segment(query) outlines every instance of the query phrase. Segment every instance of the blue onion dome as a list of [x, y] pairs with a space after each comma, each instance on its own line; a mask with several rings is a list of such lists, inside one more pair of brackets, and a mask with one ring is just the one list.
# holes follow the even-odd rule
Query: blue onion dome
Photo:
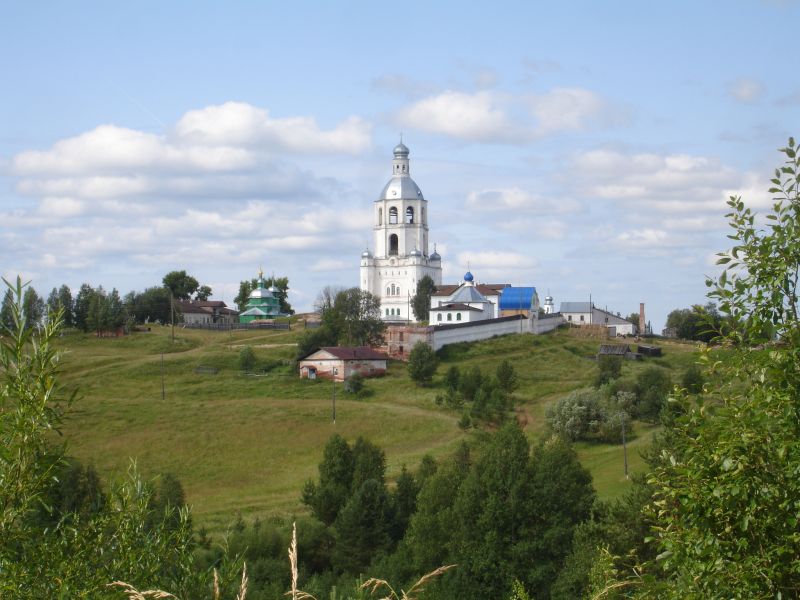
[[438, 261], [442, 259], [441, 258], [440, 254], [436, 251], [434, 251], [430, 256], [430, 260], [434, 261]]
[[401, 142], [394, 148], [393, 152], [395, 156], [409, 156], [409, 149]]
[[474, 278], [471, 272], [469, 271], [468, 270], [464, 276], [464, 281], [469, 282], [473, 282]]
[[372, 255], [368, 249], [364, 249], [366, 250], [363, 253], [362, 251], [361, 257], [366, 259], [368, 258], [372, 258]]

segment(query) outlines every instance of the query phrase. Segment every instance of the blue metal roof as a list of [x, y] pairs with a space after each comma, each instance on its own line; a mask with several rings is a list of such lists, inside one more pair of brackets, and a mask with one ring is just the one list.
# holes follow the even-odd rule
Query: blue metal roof
[[536, 295], [536, 287], [507, 287], [502, 289], [499, 301], [499, 306], [500, 310], [516, 310], [529, 309], [533, 306]]

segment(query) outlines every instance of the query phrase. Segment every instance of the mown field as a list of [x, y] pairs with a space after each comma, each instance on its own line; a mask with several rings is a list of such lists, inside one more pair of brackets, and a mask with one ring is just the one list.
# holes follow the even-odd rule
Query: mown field
[[[304, 513], [299, 497], [304, 482], [315, 476], [324, 445], [335, 431], [351, 440], [362, 434], [386, 450], [389, 478], [397, 476], [403, 463], [413, 470], [426, 452], [436, 457], [450, 453], [461, 441], [482, 433], [458, 429], [459, 412], [435, 404], [445, 370], [455, 363], [462, 369], [478, 364], [484, 372], [492, 372], [502, 359], [511, 359], [519, 376], [518, 417], [534, 443], [548, 434], [544, 418], [547, 405], [569, 391], [590, 384], [595, 374], [596, 340], [574, 337], [567, 330], [542, 336], [509, 336], [446, 348], [434, 387], [420, 389], [408, 377], [404, 363], [391, 362], [387, 377], [366, 381], [367, 396], [357, 399], [344, 393], [341, 384], [336, 384], [336, 424], [331, 421], [333, 386], [332, 382], [300, 380], [292, 367], [296, 338], [302, 330], [221, 333], [179, 329], [172, 343], [169, 328], [154, 327], [150, 333], [137, 333], [120, 339], [99, 339], [83, 334], [64, 335], [61, 381], [66, 392], [76, 390], [77, 398], [67, 411], [63, 431], [69, 454], [96, 466], [104, 476], [114, 479], [134, 459], [146, 477], [172, 471], [182, 481], [196, 522], [218, 532], [240, 515], [247, 518]], [[576, 448], [584, 464], [592, 472], [600, 497], [614, 498], [626, 490], [621, 446], [581, 443]], [[695, 358], [692, 345], [663, 343], [664, 358], [625, 363], [623, 375], [656, 363], [673, 371], [675, 380]], [[642, 462], [637, 450], [651, 438], [654, 428], [637, 423], [627, 454], [631, 470], [641, 469]], [[270, 369], [264, 376], [244, 375], [237, 364], [242, 346], [252, 345], [260, 363]]]

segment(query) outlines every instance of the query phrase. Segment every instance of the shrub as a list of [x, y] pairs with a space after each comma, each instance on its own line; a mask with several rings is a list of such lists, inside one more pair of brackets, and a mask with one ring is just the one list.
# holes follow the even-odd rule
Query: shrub
[[651, 366], [640, 372], [637, 378], [636, 388], [637, 394], [636, 417], [653, 422], [657, 421], [662, 410], [666, 404], [666, 400], [672, 386], [671, 378], [668, 372], [662, 368]]
[[684, 373], [682, 377], [681, 384], [682, 387], [692, 394], [697, 394], [703, 392], [703, 385], [705, 381], [704, 375], [698, 365], [691, 365]]
[[427, 344], [420, 341], [415, 344], [409, 355], [408, 369], [411, 378], [419, 385], [426, 385], [431, 383], [434, 374], [438, 365], [438, 360], [432, 348]]
[[605, 419], [600, 393], [596, 390], [590, 389], [581, 389], [573, 392], [549, 406], [546, 412], [546, 418], [549, 426], [558, 435], [570, 441], [585, 439], [592, 433], [596, 432], [601, 421]]
[[359, 372], [355, 372], [345, 379], [344, 388], [345, 392], [352, 394], [359, 394], [363, 390], [364, 386], [364, 378]]
[[251, 372], [255, 368], [256, 362], [256, 358], [254, 350], [249, 346], [244, 346], [241, 350], [239, 354], [239, 365], [242, 371]]
[[597, 360], [598, 372], [595, 379], [595, 387], [598, 387], [611, 381], [619, 378], [621, 374], [623, 358], [619, 356], [600, 355]]

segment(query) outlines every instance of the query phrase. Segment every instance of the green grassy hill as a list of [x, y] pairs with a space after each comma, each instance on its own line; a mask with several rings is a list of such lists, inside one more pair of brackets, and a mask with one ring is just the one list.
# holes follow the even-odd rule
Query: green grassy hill
[[[169, 328], [154, 327], [152, 331], [115, 339], [100, 339], [76, 333], [63, 336], [62, 382], [67, 391], [77, 390], [78, 397], [67, 413], [63, 431], [70, 454], [97, 467], [103, 475], [114, 478], [134, 458], [145, 475], [173, 472], [182, 481], [197, 522], [215, 531], [227, 526], [239, 511], [245, 517], [304, 513], [299, 497], [304, 481], [315, 476], [324, 445], [335, 431], [350, 439], [363, 434], [386, 450], [389, 477], [397, 475], [403, 463], [414, 469], [424, 453], [440, 456], [452, 452], [460, 441], [480, 432], [462, 432], [458, 427], [459, 412], [435, 405], [434, 398], [442, 390], [438, 381], [450, 365], [477, 366], [491, 373], [503, 358], [511, 360], [519, 376], [518, 417], [533, 440], [547, 435], [544, 414], [547, 404], [572, 390], [589, 384], [594, 376], [597, 341], [575, 337], [564, 331], [542, 336], [514, 335], [446, 348], [434, 388], [418, 388], [408, 377], [404, 363], [391, 362], [387, 377], [366, 381], [367, 397], [356, 400], [336, 384], [337, 424], [331, 423], [332, 382], [300, 380], [292, 367], [297, 331], [212, 332], [178, 329], [172, 343]], [[581, 443], [577, 448], [582, 461], [593, 474], [601, 497], [614, 497], [626, 489], [621, 446]], [[695, 359], [690, 345], [664, 344], [664, 358], [625, 364], [623, 372], [637, 370], [652, 362], [673, 370], [676, 378]], [[260, 363], [270, 369], [262, 376], [242, 375], [237, 364], [242, 345], [252, 345]], [[654, 430], [639, 424], [628, 451], [632, 470], [642, 466], [636, 448], [646, 443]]]

